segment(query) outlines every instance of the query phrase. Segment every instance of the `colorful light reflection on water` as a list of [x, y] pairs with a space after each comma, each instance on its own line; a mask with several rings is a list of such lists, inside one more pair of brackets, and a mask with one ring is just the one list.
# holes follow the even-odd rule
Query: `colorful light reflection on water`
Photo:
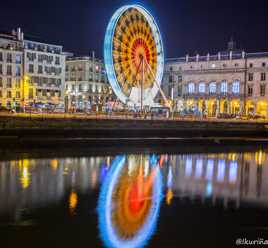
[[[7, 238], [9, 246], [2, 247], [16, 247], [23, 239], [28, 248], [40, 246], [33, 243], [31, 228], [25, 229], [23, 225], [34, 223], [36, 230], [40, 230], [40, 238], [45, 247], [53, 247], [49, 241], [44, 238], [43, 231], [46, 228], [58, 243], [62, 243], [68, 246], [70, 239], [75, 244], [81, 240], [81, 247], [88, 247], [88, 240], [93, 243], [91, 247], [143, 247], [149, 245], [156, 247], [165, 247], [165, 240], [174, 240], [173, 245], [179, 240], [188, 239], [181, 235], [176, 235], [177, 230], [185, 235], [188, 226], [197, 235], [208, 227], [207, 221], [214, 220], [210, 225], [210, 231], [218, 227], [218, 221], [225, 222], [226, 218], [231, 220], [223, 230], [239, 230], [235, 224], [239, 223], [244, 229], [246, 224], [251, 227], [256, 219], [258, 223], [265, 220], [265, 210], [268, 218], [268, 159], [267, 152], [258, 150], [250, 153], [229, 153], [158, 155], [141, 154], [106, 156], [63, 157], [53, 158], [26, 158], [0, 161], [0, 241]], [[195, 220], [200, 218], [203, 220], [201, 228], [197, 228]], [[209, 232], [202, 234], [201, 240], [205, 237], [210, 239]], [[30, 235], [21, 236], [25, 232]], [[38, 231], [33, 234], [38, 236]]]
[[[161, 172], [155, 156], [143, 156], [139, 157], [131, 156], [117, 156], [114, 160], [104, 182], [101, 187], [101, 191], [98, 206], [99, 226], [101, 237], [107, 247], [141, 247], [145, 245], [155, 231], [159, 214], [162, 195], [162, 181]], [[149, 168], [145, 167], [149, 164]]]

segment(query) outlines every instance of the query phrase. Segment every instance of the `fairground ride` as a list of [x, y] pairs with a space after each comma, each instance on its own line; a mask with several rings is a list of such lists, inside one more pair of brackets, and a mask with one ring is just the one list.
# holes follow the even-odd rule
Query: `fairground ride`
[[140, 107], [141, 111], [146, 106], [151, 107], [156, 105], [154, 100], [159, 91], [166, 106], [170, 106], [169, 102], [161, 88], [161, 84], [164, 70], [164, 53], [161, 35], [158, 27], [153, 17], [144, 7], [137, 5], [128, 5], [122, 7], [115, 12], [109, 23], [106, 31], [104, 49], [104, 57], [106, 70], [109, 81], [118, 99], [124, 104], [130, 107]]

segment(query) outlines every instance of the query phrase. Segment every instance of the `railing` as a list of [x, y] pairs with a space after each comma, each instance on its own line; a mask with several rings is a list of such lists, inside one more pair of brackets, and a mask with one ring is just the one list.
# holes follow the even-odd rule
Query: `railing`
[[208, 93], [185, 93], [184, 95], [183, 93], [183, 98], [242, 98], [245, 96], [242, 94], [226, 93], [214, 93], [216, 94]]
[[166, 59], [166, 63], [176, 63], [174, 62], [183, 63], [187, 62], [208, 61], [228, 60], [235, 59], [243, 59], [244, 57], [247, 58], [255, 58], [268, 57], [268, 52], [249, 53], [237, 52], [233, 52], [232, 54], [228, 52], [229, 53], [221, 53], [216, 55], [198, 56], [193, 56], [189, 57], [185, 56], [185, 57], [174, 58], [170, 58]]
[[102, 60], [101, 60], [97, 58], [92, 59], [94, 58], [87, 56], [84, 56], [80, 57], [70, 57], [66, 58], [67, 61], [71, 61], [82, 60], [87, 60], [92, 61], [94, 60], [94, 62], [102, 63]]

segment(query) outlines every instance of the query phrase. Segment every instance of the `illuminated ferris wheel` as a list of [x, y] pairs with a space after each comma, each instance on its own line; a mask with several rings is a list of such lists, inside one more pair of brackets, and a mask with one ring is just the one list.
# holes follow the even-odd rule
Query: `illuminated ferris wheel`
[[164, 68], [164, 54], [163, 45], [159, 29], [152, 15], [143, 7], [136, 5], [128, 5], [122, 7], [115, 12], [108, 25], [105, 37], [104, 52], [104, 58], [108, 79], [117, 97], [125, 104], [132, 106], [146, 106], [154, 106], [154, 100], [159, 90], [164, 97], [160, 86], [162, 80]]

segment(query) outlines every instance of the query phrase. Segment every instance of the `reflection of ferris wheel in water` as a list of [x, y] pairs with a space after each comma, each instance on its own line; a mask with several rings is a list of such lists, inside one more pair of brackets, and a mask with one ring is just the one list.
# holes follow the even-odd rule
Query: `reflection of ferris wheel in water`
[[162, 197], [162, 175], [160, 169], [160, 163], [155, 155], [147, 156], [146, 157], [134, 155], [131, 156], [121, 155], [115, 158], [112, 163], [102, 185], [98, 202], [98, 211], [100, 235], [102, 240], [107, 247], [130, 247], [128, 248], [144, 247], [155, 231], [159, 215]]
[[111, 19], [106, 31], [104, 53], [106, 69], [109, 81], [116, 95], [123, 103], [131, 106], [140, 105], [141, 109], [145, 106], [153, 106], [155, 98], [159, 90], [166, 101], [166, 99], [160, 87], [163, 75], [164, 67], [164, 54], [162, 41], [160, 32], [155, 21], [149, 12], [141, 6], [135, 5], [129, 5], [119, 8]]

